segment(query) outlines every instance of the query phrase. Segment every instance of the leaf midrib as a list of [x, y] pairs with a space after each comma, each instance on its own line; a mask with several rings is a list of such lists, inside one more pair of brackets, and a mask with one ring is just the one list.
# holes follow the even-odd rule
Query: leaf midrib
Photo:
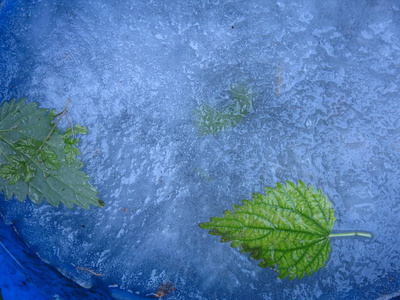
[[[271, 205], [266, 203], [256, 203], [252, 202], [252, 205], [259, 206], [264, 206], [277, 209], [286, 210], [292, 212], [293, 212], [303, 217], [313, 223], [325, 233], [326, 232], [326, 228], [322, 227], [314, 218], [310, 217], [299, 211], [294, 209], [289, 208], [285, 208], [280, 206]], [[235, 211], [234, 214], [241, 214], [254, 215], [264, 219], [275, 226], [276, 227], [265, 215], [260, 215], [256, 213], [252, 212], [251, 213], [247, 212], [239, 211]]]
[[[277, 200], [278, 206], [266, 203], [253, 203], [256, 205], [264, 205], [269, 206], [273, 208], [279, 208], [283, 210], [287, 210], [292, 211], [300, 215], [301, 216], [303, 216], [307, 219], [314, 223], [316, 226], [320, 228], [324, 231], [327, 229], [323, 227], [322, 227], [320, 223], [317, 222], [314, 218], [310, 217], [303, 213], [293, 208], [288, 208], [279, 206], [279, 201]], [[291, 197], [287, 196], [291, 201], [291, 203], [293, 202]], [[278, 199], [274, 192], [275, 199], [277, 199]], [[260, 195], [263, 197], [267, 197], [269, 196]], [[323, 215], [325, 216], [324, 213]]]
[[[235, 231], [239, 231], [245, 228], [248, 229], [257, 229], [269, 231], [273, 232], [276, 231], [285, 232], [289, 232], [293, 234], [299, 234], [314, 235], [319, 236], [322, 238], [328, 237], [330, 233], [325, 233], [323, 234], [319, 232], [314, 232], [297, 230], [293, 229], [277, 229], [276, 226], [273, 228], [269, 228], [254, 226], [249, 226], [238, 220], [234, 219], [226, 219], [225, 217], [225, 220], [233, 221], [240, 224], [242, 224], [237, 227], [228, 225], [214, 225], [214, 228], [221, 228], [234, 229]], [[256, 240], [261, 238], [257, 238], [255, 239], [250, 239], [252, 240]], [[235, 239], [238, 240], [243, 240], [241, 239]], [[266, 236], [265, 234], [264, 237]]]

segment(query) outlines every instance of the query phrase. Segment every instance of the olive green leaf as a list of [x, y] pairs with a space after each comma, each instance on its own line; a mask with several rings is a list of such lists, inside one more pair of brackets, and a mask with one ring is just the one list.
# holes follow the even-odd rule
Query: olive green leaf
[[297, 275], [300, 280], [306, 273], [309, 275], [325, 265], [330, 251], [330, 237], [358, 235], [372, 238], [371, 234], [358, 232], [339, 234], [331, 234], [335, 219], [333, 210], [330, 203], [320, 190], [315, 191], [311, 184], [308, 188], [301, 180], [297, 185], [287, 180], [287, 186], [278, 183], [276, 189], [269, 187], [265, 188], [266, 195], [253, 193], [253, 201], [244, 200], [242, 206], [234, 205], [234, 211], [225, 211], [223, 217], [212, 217], [209, 223], [202, 223], [198, 226], [204, 229], [208, 229], [210, 234], [221, 236], [221, 242], [232, 242], [231, 247], [240, 247], [240, 253], [246, 253], [251, 252], [250, 257], [256, 260], [261, 260], [258, 266], [265, 267], [278, 268], [280, 280], [288, 276], [290, 280], [294, 279]]
[[226, 109], [222, 110], [218, 110], [206, 104], [203, 104], [194, 110], [195, 123], [198, 128], [200, 135], [215, 134], [230, 127], [233, 127], [239, 124], [251, 111], [253, 98], [249, 88], [242, 85], [232, 86], [230, 90], [232, 104]]
[[[51, 204], [57, 207], [60, 202], [70, 209], [75, 205], [88, 209], [91, 204], [97, 206], [104, 206], [104, 202], [97, 198], [97, 190], [88, 183], [89, 177], [79, 169], [84, 165], [76, 156], [81, 154], [76, 147], [79, 141], [74, 135], [87, 133], [87, 129], [79, 125], [72, 126], [63, 133], [57, 127], [58, 122], [65, 115], [69, 100], [63, 112], [57, 115], [56, 110], [37, 109], [37, 103], [26, 104], [25, 99], [18, 101], [14, 99], [9, 102], [4, 102], [0, 109], [0, 188], [9, 200], [13, 195], [20, 201], [24, 201], [27, 196], [35, 203], [39, 204], [45, 199]], [[55, 116], [59, 116], [56, 123], [52, 123]]]
[[88, 130], [84, 127], [78, 124], [76, 124], [73, 128], [69, 128], [64, 132], [62, 136], [63, 136], [65, 145], [63, 151], [66, 156], [66, 162], [71, 163], [75, 160], [76, 156], [76, 155], [80, 156], [80, 152], [78, 148], [76, 147], [80, 141], [80, 139], [76, 138], [75, 139], [75, 134], [87, 134]]

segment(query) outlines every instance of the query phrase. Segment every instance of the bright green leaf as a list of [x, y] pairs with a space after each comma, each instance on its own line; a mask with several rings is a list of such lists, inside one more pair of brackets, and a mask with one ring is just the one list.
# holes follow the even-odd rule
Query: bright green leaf
[[[291, 281], [298, 275], [299, 279], [316, 271], [324, 266], [330, 251], [330, 238], [334, 236], [344, 236], [340, 234], [331, 234], [335, 219], [333, 210], [330, 203], [320, 190], [316, 191], [310, 184], [309, 188], [300, 180], [297, 185], [287, 180], [287, 186], [278, 183], [276, 189], [269, 187], [265, 189], [266, 195], [253, 193], [253, 201], [244, 200], [242, 206], [234, 205], [234, 211], [225, 211], [223, 217], [212, 217], [209, 223], [202, 223], [198, 226], [204, 229], [208, 229], [210, 234], [221, 236], [221, 242], [232, 242], [231, 247], [240, 247], [240, 253], [251, 253], [250, 257], [256, 260], [261, 260], [258, 266], [265, 267], [278, 268], [280, 280], [288, 276]], [[350, 233], [346, 235], [359, 235], [371, 238], [371, 234], [359, 233]]]

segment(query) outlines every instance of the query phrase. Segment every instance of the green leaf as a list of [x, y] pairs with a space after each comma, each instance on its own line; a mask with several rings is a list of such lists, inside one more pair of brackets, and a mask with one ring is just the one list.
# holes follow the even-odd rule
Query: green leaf
[[61, 166], [61, 161], [59, 161], [57, 154], [53, 150], [46, 148], [48, 147], [44, 147], [38, 152], [37, 156], [38, 162], [43, 163], [45, 168], [53, 170], [58, 170]]
[[230, 127], [233, 127], [239, 124], [251, 111], [253, 98], [251, 92], [247, 87], [240, 85], [231, 87], [231, 95], [232, 103], [226, 110], [218, 110], [206, 104], [203, 104], [195, 109], [194, 113], [195, 123], [198, 128], [200, 135], [215, 134]]
[[76, 147], [81, 139], [75, 138], [75, 134], [87, 134], [88, 132], [87, 128], [78, 124], [76, 124], [73, 128], [69, 128], [64, 132], [62, 136], [63, 136], [65, 145], [63, 151], [66, 156], [66, 160], [69, 164], [73, 162], [76, 158], [77, 155], [80, 155], [80, 151]]
[[[224, 211], [224, 217], [212, 217], [209, 223], [202, 223], [198, 226], [204, 229], [208, 229], [210, 234], [221, 236], [221, 242], [232, 242], [230, 247], [240, 247], [240, 253], [246, 253], [251, 252], [250, 257], [256, 260], [261, 260], [258, 266], [265, 267], [278, 268], [280, 280], [288, 276], [290, 280], [294, 279], [297, 275], [300, 280], [306, 273], [309, 275], [325, 265], [330, 251], [330, 238], [335, 219], [333, 210], [330, 203], [320, 190], [315, 191], [311, 184], [308, 188], [301, 180], [297, 185], [287, 180], [287, 186], [278, 183], [275, 190], [269, 186], [265, 188], [266, 195], [253, 193], [253, 201], [244, 200], [242, 206], [234, 205], [234, 211]], [[371, 237], [368, 233], [363, 236]]]
[[0, 168], [0, 178], [3, 178], [7, 180], [11, 185], [14, 184], [20, 179], [21, 175], [18, 171], [19, 170], [12, 165], [6, 164], [8, 165], [1, 165]]
[[[84, 164], [75, 157], [80, 151], [75, 147], [80, 140], [75, 138], [73, 132], [70, 128], [63, 134], [56, 126], [60, 118], [66, 113], [66, 109], [61, 113], [56, 123], [52, 123], [54, 118], [58, 116], [54, 110], [38, 109], [36, 103], [25, 104], [25, 98], [18, 101], [14, 99], [9, 102], [4, 102], [0, 109], [0, 187], [8, 200], [14, 195], [20, 201], [24, 201], [27, 195], [34, 203], [39, 204], [45, 199], [52, 205], [57, 207], [61, 201], [66, 207], [71, 208], [75, 205], [88, 209], [91, 204], [97, 206], [104, 206], [104, 202], [97, 198], [98, 191], [88, 183], [89, 177], [83, 172], [79, 170]], [[87, 133], [87, 129], [79, 125], [75, 125], [75, 133]]]
[[83, 134], [87, 134], [88, 132], [87, 128], [83, 126], [79, 125], [81, 124], [76, 124], [74, 127], [75, 134], [76, 133]]

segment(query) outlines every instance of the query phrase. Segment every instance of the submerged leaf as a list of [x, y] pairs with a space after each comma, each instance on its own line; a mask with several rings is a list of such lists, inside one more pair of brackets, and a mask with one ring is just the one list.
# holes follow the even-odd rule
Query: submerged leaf
[[233, 127], [239, 124], [251, 111], [253, 98], [249, 89], [241, 85], [230, 88], [232, 103], [226, 110], [218, 110], [206, 104], [204, 104], [196, 108], [194, 112], [195, 122], [200, 135], [215, 134], [230, 127]]
[[[38, 109], [36, 103], [26, 104], [24, 99], [18, 101], [14, 99], [9, 102], [4, 102], [0, 109], [0, 187], [8, 200], [14, 195], [20, 201], [24, 201], [27, 195], [34, 203], [40, 204], [45, 198], [51, 205], [58, 206], [61, 201], [66, 207], [71, 208], [75, 205], [88, 209], [91, 204], [97, 206], [104, 206], [104, 202], [97, 198], [97, 190], [88, 183], [89, 177], [79, 169], [84, 164], [75, 157], [80, 151], [75, 147], [78, 143], [78, 139], [71, 137], [72, 133], [71, 128], [65, 136], [52, 122], [56, 114], [54, 110]], [[75, 128], [75, 133], [86, 133], [87, 129], [77, 124]]]
[[0, 178], [6, 179], [9, 183], [11, 185], [15, 184], [21, 177], [21, 175], [16, 168], [12, 165], [6, 164], [8, 165], [1, 165], [0, 168]]
[[240, 252], [244, 253], [251, 252], [250, 257], [262, 261], [258, 264], [262, 267], [278, 268], [280, 280], [288, 276], [291, 281], [297, 276], [301, 279], [306, 273], [309, 275], [325, 265], [330, 251], [330, 235], [335, 220], [334, 213], [330, 203], [320, 190], [316, 191], [311, 185], [307, 187], [301, 180], [297, 185], [287, 180], [287, 186], [278, 183], [276, 189], [269, 187], [265, 189], [266, 195], [253, 193], [253, 201], [244, 200], [242, 206], [234, 205], [234, 211], [224, 211], [224, 217], [212, 217], [209, 223], [202, 223], [198, 226], [204, 229], [208, 229], [210, 234], [221, 236], [221, 242], [232, 242], [230, 247], [240, 247]]
[[63, 151], [66, 156], [66, 160], [69, 164], [75, 161], [77, 155], [80, 155], [80, 151], [76, 147], [81, 139], [75, 138], [75, 134], [87, 134], [88, 132], [87, 128], [78, 124], [76, 124], [73, 128], [69, 128], [64, 132], [62, 136], [63, 136], [65, 145]]

